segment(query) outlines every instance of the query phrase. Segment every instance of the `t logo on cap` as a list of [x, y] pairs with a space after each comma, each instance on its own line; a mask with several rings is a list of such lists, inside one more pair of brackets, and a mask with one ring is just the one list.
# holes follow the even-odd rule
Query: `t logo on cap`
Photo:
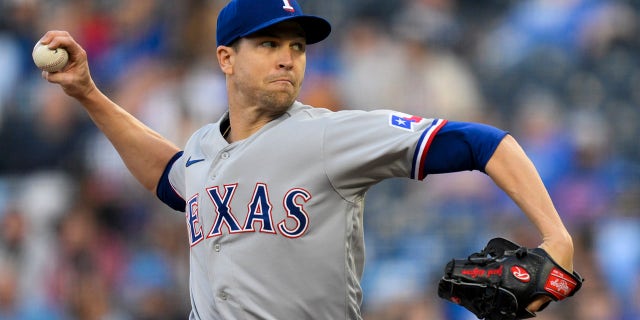
[[288, 0], [283, 0], [284, 4], [283, 8], [286, 10], [292, 12], [296, 10], [290, 5]]
[[304, 15], [301, 8], [295, 0], [232, 0], [219, 12], [217, 23], [217, 46], [221, 45], [228, 46], [240, 38], [245, 37], [263, 29], [284, 21], [295, 21], [301, 26], [305, 33], [306, 43], [311, 44], [324, 40], [331, 33], [331, 26], [328, 21], [320, 17], [309, 15]]

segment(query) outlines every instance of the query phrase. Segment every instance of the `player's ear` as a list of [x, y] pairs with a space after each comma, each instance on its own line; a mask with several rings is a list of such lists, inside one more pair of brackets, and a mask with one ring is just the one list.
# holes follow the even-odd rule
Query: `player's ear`
[[233, 70], [233, 66], [235, 57], [235, 51], [233, 47], [223, 46], [217, 46], [217, 57], [219, 65], [224, 74], [231, 74]]

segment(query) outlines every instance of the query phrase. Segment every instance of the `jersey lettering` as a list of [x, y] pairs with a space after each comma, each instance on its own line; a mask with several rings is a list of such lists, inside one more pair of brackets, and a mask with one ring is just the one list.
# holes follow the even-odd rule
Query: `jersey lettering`
[[202, 227], [199, 222], [198, 199], [198, 194], [197, 194], [187, 202], [187, 206], [186, 217], [189, 234], [190, 247], [198, 243], [203, 239]]
[[208, 188], [207, 191], [214, 205], [216, 212], [216, 217], [213, 225], [207, 237], [209, 238], [222, 235], [221, 227], [226, 224], [228, 229], [231, 234], [241, 232], [242, 229], [232, 213], [230, 204], [238, 184], [234, 184], [232, 185], [224, 185], [225, 192], [222, 196], [219, 191], [219, 187]]
[[[284, 195], [282, 202], [286, 217], [277, 223], [272, 218], [274, 210], [269, 194], [268, 187], [265, 183], [256, 183], [252, 197], [248, 199], [246, 216], [243, 225], [239, 223], [232, 211], [232, 204], [238, 183], [228, 185], [205, 188], [212, 202], [215, 213], [212, 226], [206, 238], [218, 237], [223, 235], [223, 226], [227, 227], [229, 234], [236, 234], [248, 232], [257, 232], [272, 234], [280, 233], [287, 238], [299, 238], [307, 232], [309, 225], [309, 215], [303, 206], [313, 197], [309, 192], [301, 188], [293, 188]], [[201, 213], [199, 209], [198, 197], [196, 193], [187, 203], [187, 222], [191, 247], [204, 239], [202, 231]], [[261, 225], [259, 230], [254, 229], [256, 221]]]
[[296, 201], [299, 199], [307, 203], [311, 199], [311, 195], [306, 190], [300, 189], [293, 189], [285, 195], [283, 202], [288, 218], [295, 220], [297, 226], [293, 229], [288, 229], [287, 227], [286, 220], [281, 221], [278, 225], [280, 232], [286, 237], [291, 238], [295, 238], [299, 237], [305, 233], [308, 227], [308, 215], [305, 211], [303, 206]]
[[258, 183], [255, 188], [252, 199], [248, 207], [248, 212], [244, 227], [244, 231], [252, 232], [255, 231], [253, 225], [255, 221], [260, 221], [262, 225], [260, 232], [269, 233], [276, 233], [272, 225], [271, 209], [272, 205], [270, 204], [266, 185], [262, 183]]
[[294, 12], [295, 9], [292, 7], [289, 1], [290, 0], [283, 0], [284, 4], [283, 9], [285, 9], [287, 11]]

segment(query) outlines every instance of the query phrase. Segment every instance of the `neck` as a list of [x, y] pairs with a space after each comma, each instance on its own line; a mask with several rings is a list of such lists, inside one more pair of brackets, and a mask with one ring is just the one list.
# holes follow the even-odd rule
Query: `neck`
[[284, 114], [287, 110], [283, 110], [280, 112], [270, 112], [259, 107], [249, 107], [235, 108], [232, 106], [229, 107], [229, 117], [227, 126], [222, 128], [223, 132], [223, 137], [230, 143], [236, 141], [243, 140], [249, 137], [270, 122], [278, 118]]

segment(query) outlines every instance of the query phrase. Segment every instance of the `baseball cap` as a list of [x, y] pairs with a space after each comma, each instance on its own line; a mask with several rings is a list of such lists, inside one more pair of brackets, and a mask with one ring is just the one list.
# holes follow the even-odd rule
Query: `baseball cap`
[[238, 39], [249, 35], [278, 23], [285, 21], [294, 21], [298, 22], [305, 32], [307, 45], [319, 42], [327, 38], [331, 31], [331, 26], [328, 21], [320, 17], [303, 14], [302, 9], [295, 0], [232, 0], [219, 12], [217, 23], [217, 45], [228, 45]]

